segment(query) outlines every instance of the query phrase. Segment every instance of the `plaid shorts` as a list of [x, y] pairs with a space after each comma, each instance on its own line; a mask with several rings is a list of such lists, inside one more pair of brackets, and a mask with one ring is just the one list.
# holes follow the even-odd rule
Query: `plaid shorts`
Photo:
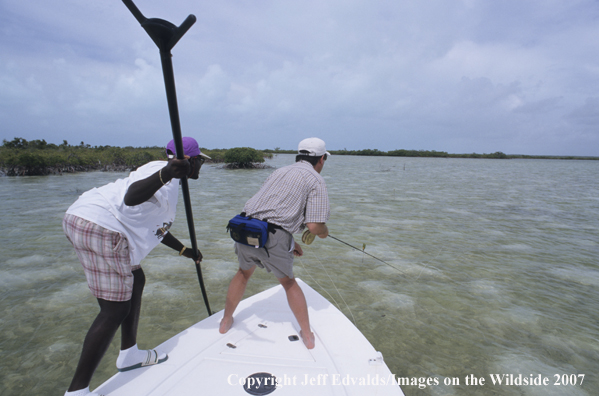
[[97, 298], [112, 301], [127, 301], [131, 299], [133, 286], [133, 278], [132, 271], [139, 269], [140, 265], [131, 266], [128, 243], [126, 237], [120, 233], [106, 229], [94, 223], [73, 215], [66, 214], [63, 220], [63, 229], [68, 239], [73, 245], [84, 270], [91, 293]]

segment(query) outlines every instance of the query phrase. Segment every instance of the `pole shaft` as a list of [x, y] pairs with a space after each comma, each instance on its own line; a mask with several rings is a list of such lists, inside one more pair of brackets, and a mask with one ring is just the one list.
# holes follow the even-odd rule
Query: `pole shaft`
[[[172, 64], [172, 56], [170, 52], [160, 52], [165, 85], [169, 112], [172, 128], [172, 132], [178, 159], [184, 159], [184, 152], [182, 142], [182, 138], [177, 99], [173, 67]], [[188, 182], [186, 178], [181, 178], [182, 193], [184, 200], [185, 209], [193, 252], [196, 257], [198, 256], [197, 240], [194, 227], [192, 209]], [[204, 301], [209, 315], [212, 315], [204, 283], [200, 265], [196, 263], [196, 269]]]

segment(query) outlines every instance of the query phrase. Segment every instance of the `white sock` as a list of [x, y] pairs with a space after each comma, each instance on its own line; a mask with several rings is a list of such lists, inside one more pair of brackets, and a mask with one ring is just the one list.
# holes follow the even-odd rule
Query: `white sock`
[[[116, 365], [120, 368], [126, 367], [135, 364], [139, 363], [147, 354], [145, 351], [139, 351], [138, 347], [136, 343], [135, 345], [125, 350], [121, 350], [117, 359]], [[143, 356], [139, 355], [142, 352]]]
[[[146, 361], [148, 355], [147, 350], [139, 350], [137, 344], [126, 350], [121, 350], [118, 357], [116, 362], [117, 368], [123, 368], [127, 367]], [[165, 358], [167, 354], [157, 351], [159, 359], [161, 360]]]
[[65, 396], [86, 396], [91, 394], [91, 393], [88, 386], [87, 388], [75, 391], [69, 392], [68, 390], [65, 394]]

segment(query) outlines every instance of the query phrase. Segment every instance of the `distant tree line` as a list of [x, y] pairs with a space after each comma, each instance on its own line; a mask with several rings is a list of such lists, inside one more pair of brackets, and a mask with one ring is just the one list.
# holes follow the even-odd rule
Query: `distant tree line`
[[[574, 160], [599, 160], [599, 157], [583, 156], [560, 156], [532, 155], [506, 154], [500, 151], [488, 154], [480, 154], [476, 153], [464, 154], [452, 154], [443, 151], [427, 150], [409, 150], [401, 149], [389, 151], [381, 151], [377, 149], [349, 150], [344, 149], [342, 150], [328, 150], [333, 155], [375, 156], [417, 157], [457, 158], [505, 159], [551, 159]], [[264, 149], [263, 152], [277, 154], [297, 154], [297, 150], [288, 150], [276, 148], [274, 149]]]
[[166, 155], [163, 148], [155, 147], [133, 148], [134, 147], [91, 146], [82, 142], [78, 145], [71, 145], [65, 140], [59, 145], [48, 143], [44, 140], [36, 140], [28, 141], [22, 138], [16, 138], [11, 141], [3, 140], [3, 144], [0, 148], [0, 167], [3, 173], [9, 175], [35, 175], [56, 174], [89, 170], [119, 170], [132, 169], [150, 161], [158, 159], [165, 159]]
[[[510, 157], [502, 152], [498, 152], [490, 154], [449, 154], [448, 152], [431, 150], [412, 150], [400, 149], [389, 151], [381, 151], [377, 149], [350, 150], [344, 149], [342, 150], [328, 150], [333, 155], [373, 156], [384, 156], [407, 157], [428, 157], [451, 158], [488, 158], [505, 159]], [[275, 153], [282, 153], [295, 154], [298, 152], [294, 150], [282, 150], [278, 147], [273, 150], [265, 149], [264, 152]]]
[[[41, 175], [94, 170], [119, 171], [134, 169], [150, 161], [167, 159], [163, 147], [135, 147], [92, 146], [81, 141], [79, 145], [71, 145], [65, 140], [60, 144], [47, 143], [44, 139], [27, 141], [17, 137], [10, 141], [4, 139], [0, 148], [0, 175]], [[599, 157], [549, 156], [507, 155], [502, 152], [487, 154], [450, 154], [444, 151], [414, 150], [399, 149], [386, 152], [375, 149], [351, 150], [330, 150], [332, 155], [377, 156], [457, 158], [519, 159], [586, 159], [597, 160]], [[245, 146], [231, 149], [200, 149], [211, 158], [213, 163], [227, 163], [226, 167], [231, 169], [264, 167], [264, 158], [270, 158], [275, 154], [298, 154], [295, 150], [270, 149], [256, 150]]]
[[[156, 160], [166, 160], [166, 155], [164, 147], [146, 147], [136, 148], [129, 146], [125, 147], [103, 146], [92, 146], [83, 142], [77, 145], [71, 145], [64, 139], [62, 144], [48, 143], [44, 140], [28, 140], [16, 137], [11, 141], [4, 139], [0, 148], [0, 175], [17, 176], [58, 174], [93, 170], [116, 171], [132, 170], [148, 162]], [[214, 149], [210, 150], [201, 148], [202, 152], [211, 157], [209, 162], [216, 163], [228, 162], [231, 168], [241, 168], [260, 167], [255, 164], [264, 162], [264, 156], [271, 158], [272, 154], [263, 152], [248, 148], [224, 149]]]
[[342, 149], [344, 150], [339, 150], [331, 151], [331, 154], [336, 155], [346, 155], [369, 156], [386, 156], [409, 157], [441, 157], [445, 158], [451, 156], [446, 152], [431, 150], [433, 151], [424, 150], [410, 150], [400, 149], [386, 152], [375, 149], [351, 150]]

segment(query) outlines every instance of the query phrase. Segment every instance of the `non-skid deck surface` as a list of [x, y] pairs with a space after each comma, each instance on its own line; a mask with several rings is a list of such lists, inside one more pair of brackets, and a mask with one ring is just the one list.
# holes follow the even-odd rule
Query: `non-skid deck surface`
[[[217, 330], [223, 313], [219, 312], [194, 325], [157, 347], [169, 355], [168, 361], [158, 365], [117, 374], [94, 391], [109, 396], [164, 396], [211, 395], [216, 396], [268, 394], [275, 396], [296, 395], [308, 396], [331, 395], [362, 395], [366, 396], [403, 395], [399, 386], [393, 383], [393, 376], [378, 353], [354, 325], [339, 311], [318, 293], [298, 279], [308, 303], [311, 325], [316, 337], [316, 348], [308, 350], [299, 337], [299, 327], [288, 305], [285, 293], [281, 286], [274, 287], [242, 301], [237, 308], [232, 329], [223, 336]], [[263, 385], [259, 386], [256, 378], [252, 385], [247, 378], [259, 372]]]

